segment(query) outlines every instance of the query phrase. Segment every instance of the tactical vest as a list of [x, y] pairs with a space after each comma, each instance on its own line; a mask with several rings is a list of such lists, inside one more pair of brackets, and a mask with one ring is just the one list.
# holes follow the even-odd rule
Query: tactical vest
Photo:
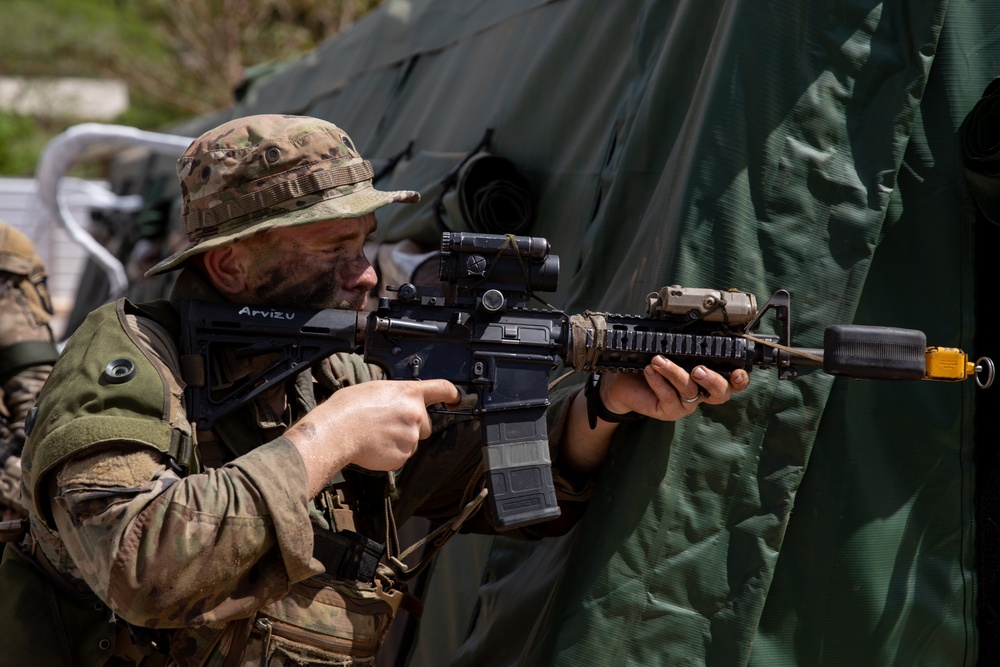
[[[174, 429], [163, 421], [172, 410], [162, 377], [139, 344], [130, 337], [123, 318], [142, 312], [125, 300], [104, 306], [80, 326], [79, 335], [90, 344], [78, 347], [86, 353], [88, 363], [56, 364], [40, 396], [41, 408], [29, 420], [30, 437], [22, 458], [25, 487], [24, 503], [39, 522], [55, 531], [45, 488], [48, 473], [65, 460], [87, 450], [71, 443], [89, 442], [91, 448], [112, 437], [128, 438], [181, 460], [193, 460], [189, 429], [178, 419]], [[119, 634], [128, 630], [92, 592], [80, 590], [61, 577], [30, 539], [20, 545], [7, 544], [0, 567], [0, 617], [10, 629], [0, 655], [0, 665], [102, 665], [115, 654]], [[128, 414], [119, 415], [113, 426], [93, 415], [103, 401], [129, 406]], [[44, 449], [34, 446], [44, 441]]]
[[[40, 395], [22, 462], [27, 508], [51, 530], [55, 530], [44, 488], [48, 473], [69, 458], [78, 456], [109, 441], [124, 440], [164, 453], [182, 466], [195, 463], [191, 430], [183, 412], [179, 387], [171, 388], [171, 383], [127, 321], [127, 316], [141, 316], [146, 312], [125, 299], [97, 308], [83, 323], [74, 335], [74, 345], [64, 352], [77, 356], [56, 364]], [[165, 336], [171, 335], [167, 328], [154, 322], [151, 326]]]

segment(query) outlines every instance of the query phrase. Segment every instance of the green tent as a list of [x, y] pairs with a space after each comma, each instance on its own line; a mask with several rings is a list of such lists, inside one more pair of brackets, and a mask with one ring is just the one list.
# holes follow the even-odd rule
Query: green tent
[[[862, 323], [921, 329], [931, 344], [996, 355], [995, 337], [976, 336], [976, 317], [989, 313], [987, 268], [996, 231], [978, 211], [963, 174], [959, 137], [961, 124], [1000, 67], [997, 3], [971, 0], [683, 1], [675, 0], [388, 0], [353, 28], [252, 86], [227, 116], [279, 112], [319, 116], [341, 125], [376, 166], [379, 187], [419, 189], [422, 203], [379, 213], [381, 240], [434, 245], [442, 230], [472, 224], [454, 212], [463, 168], [485, 153], [508, 161], [531, 187], [517, 202], [534, 235], [547, 237], [561, 260], [561, 282], [549, 301], [571, 313], [591, 309], [640, 313], [647, 293], [668, 284], [747, 290], [764, 300], [779, 287], [792, 292], [792, 337], [797, 346], [820, 347], [828, 323]], [[982, 419], [976, 439], [976, 408], [996, 399], [968, 383], [859, 381], [813, 372], [785, 382], [763, 369], [752, 373], [752, 387], [724, 407], [705, 407], [677, 424], [635, 423], [622, 426], [584, 520], [567, 537], [530, 544], [503, 537], [459, 536], [440, 554], [424, 584], [425, 615], [397, 640], [381, 663], [420, 667], [434, 665], [972, 665], [996, 649], [995, 552], [996, 454]]]

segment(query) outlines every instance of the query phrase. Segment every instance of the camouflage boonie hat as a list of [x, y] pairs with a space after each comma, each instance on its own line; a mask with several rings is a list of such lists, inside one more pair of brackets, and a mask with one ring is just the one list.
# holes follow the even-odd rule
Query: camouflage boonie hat
[[25, 276], [37, 273], [44, 274], [44, 269], [33, 244], [27, 236], [18, 229], [0, 220], [0, 271], [7, 272], [18, 275]]
[[233, 120], [207, 132], [193, 142], [178, 161], [177, 169], [182, 193], [181, 228], [188, 241], [187, 246], [148, 270], [145, 275], [150, 276], [175, 269], [192, 256], [277, 228], [303, 225], [326, 220], [361, 217], [393, 202], [413, 203], [420, 199], [415, 191], [379, 191], [372, 186], [373, 170], [371, 164], [360, 156], [348, 135], [332, 123], [317, 118], [283, 115], [256, 115]]

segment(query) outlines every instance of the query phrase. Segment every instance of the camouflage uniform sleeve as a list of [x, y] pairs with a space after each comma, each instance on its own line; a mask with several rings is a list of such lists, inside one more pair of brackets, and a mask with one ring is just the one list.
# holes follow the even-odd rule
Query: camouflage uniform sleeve
[[[77, 453], [59, 459], [49, 473], [32, 469], [28, 476], [42, 475], [47, 502], [34, 503], [43, 513], [46, 506], [81, 579], [122, 618], [141, 626], [167, 628], [219, 623], [246, 616], [285, 593], [291, 584], [323, 571], [312, 557], [312, 527], [306, 495], [305, 464], [292, 444], [280, 436], [221, 467], [179, 477], [166, 456], [164, 433], [179, 434], [187, 425], [176, 348], [167, 330], [129, 312], [126, 303], [117, 303], [92, 314], [69, 342], [40, 400], [39, 429], [27, 446], [36, 467], [46, 449], [58, 446]], [[86, 374], [99, 372], [107, 358], [123, 355], [133, 359], [139, 370], [126, 384], [104, 383], [99, 404], [89, 402], [100, 382]], [[139, 431], [131, 422], [146, 424]]]
[[3, 383], [2, 390], [7, 411], [9, 415], [9, 426], [12, 430], [23, 429], [26, 416], [36, 399], [52, 369], [52, 364], [44, 364], [27, 369], [16, 374]]
[[0, 423], [0, 510], [5, 518], [26, 515], [26, 510], [20, 493], [21, 466], [20, 459], [26, 439], [24, 427], [27, 413], [34, 404], [39, 393], [52, 368], [50, 364], [25, 369], [7, 380], [0, 389], [4, 404], [2, 412], [7, 415], [7, 424]]
[[14, 228], [0, 222], [0, 418], [0, 509], [5, 516], [23, 513], [24, 509], [20, 494], [20, 457], [25, 442], [24, 427], [26, 415], [36, 400], [57, 356], [49, 323], [52, 312], [51, 301], [48, 294], [44, 267], [29, 239]]
[[11, 431], [24, 427], [24, 419], [50, 372], [56, 355], [53, 338], [48, 324], [49, 314], [47, 302], [26, 277], [0, 270], [0, 352], [0, 396], [3, 402], [3, 411], [8, 419]]
[[162, 457], [152, 450], [132, 448], [125, 444], [66, 463], [55, 476], [53, 516], [58, 530], [84, 581], [124, 619], [144, 627], [165, 628], [218, 623], [248, 616], [263, 605], [284, 595], [291, 584], [323, 571], [321, 565], [312, 559], [312, 533], [304, 489], [305, 466], [294, 447], [281, 437], [223, 467], [181, 478], [163, 464]]

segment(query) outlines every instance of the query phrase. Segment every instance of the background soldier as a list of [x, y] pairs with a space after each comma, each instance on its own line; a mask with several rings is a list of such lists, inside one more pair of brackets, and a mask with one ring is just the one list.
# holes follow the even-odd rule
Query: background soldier
[[49, 324], [52, 308], [47, 288], [45, 269], [30, 240], [19, 230], [0, 221], [0, 509], [5, 520], [25, 515], [19, 499], [20, 457], [24, 442], [24, 426], [25, 418], [49, 374], [57, 354]]

